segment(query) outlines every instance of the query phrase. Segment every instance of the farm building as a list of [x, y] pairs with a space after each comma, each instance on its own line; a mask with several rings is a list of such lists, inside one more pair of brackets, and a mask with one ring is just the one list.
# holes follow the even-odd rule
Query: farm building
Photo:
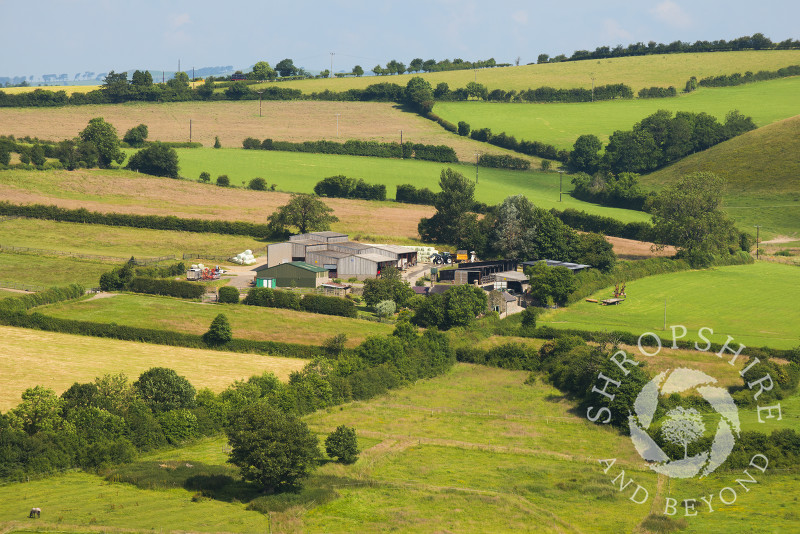
[[323, 284], [329, 282], [328, 270], [298, 261], [293, 261], [273, 266], [263, 265], [254, 269], [256, 272], [256, 286], [263, 287], [263, 285], [259, 285], [259, 280], [264, 280], [275, 279], [275, 284], [279, 287], [292, 287], [290, 286], [313, 288], [318, 287]]
[[494, 282], [494, 275], [498, 273], [512, 272], [517, 270], [518, 262], [515, 260], [495, 260], [491, 261], [464, 263], [459, 264], [456, 269], [444, 269], [439, 271], [439, 280], [451, 280], [458, 284], [478, 284], [482, 285]]
[[287, 242], [268, 245], [268, 268], [284, 263], [301, 261], [327, 270], [331, 278], [355, 278], [362, 279], [380, 276], [381, 272], [390, 266], [402, 269], [415, 265], [417, 261], [417, 251], [411, 248], [392, 245], [371, 245], [349, 241], [347, 235], [334, 232], [315, 232], [291, 237]]
[[553, 260], [546, 260], [529, 261], [522, 262], [523, 267], [530, 267], [535, 265], [541, 262], [545, 262], [547, 266], [551, 267], [562, 266], [567, 268], [574, 272], [577, 272], [584, 269], [591, 268], [591, 266], [589, 265], [572, 263]]

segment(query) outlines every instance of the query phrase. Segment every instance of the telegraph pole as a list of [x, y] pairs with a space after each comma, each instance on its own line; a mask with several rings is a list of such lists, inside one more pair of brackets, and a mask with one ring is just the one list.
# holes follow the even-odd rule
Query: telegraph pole
[[760, 231], [760, 225], [754, 225], [757, 230], [757, 238], [756, 249], [757, 261], [759, 258], [759, 251]]
[[262, 117], [262, 95], [264, 91], [265, 90], [260, 90], [262, 91], [256, 91], [259, 95], [259, 117]]
[[190, 128], [189, 133], [189, 141], [191, 144], [192, 140], [192, 119], [190, 119], [190, 125], [189, 123]]
[[562, 197], [563, 175], [564, 171], [562, 170], [558, 170], [560, 179], [559, 184], [559, 202], [562, 202]]
[[479, 159], [482, 154], [480, 153], [476, 153], [474, 154], [476, 157], [476, 184], [478, 183], [479, 175]]

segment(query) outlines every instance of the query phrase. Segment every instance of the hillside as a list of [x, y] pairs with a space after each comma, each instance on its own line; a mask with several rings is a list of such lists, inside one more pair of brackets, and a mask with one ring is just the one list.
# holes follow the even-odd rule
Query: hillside
[[[748, 71], [773, 70], [800, 63], [800, 50], [756, 51], [660, 55], [629, 57], [484, 69], [397, 75], [389, 76], [334, 79], [304, 80], [281, 82], [279, 86], [300, 89], [305, 93], [318, 92], [328, 89], [332, 91], [343, 91], [353, 88], [362, 88], [375, 83], [388, 82], [405, 85], [412, 76], [421, 76], [433, 85], [443, 82], [450, 84], [450, 88], [463, 87], [474, 81], [486, 85], [488, 89], [520, 90], [545, 86], [558, 88], [591, 87], [593, 75], [596, 85], [623, 83], [631, 86], [636, 91], [644, 87], [673, 85], [680, 90], [691, 76], [699, 78]], [[364, 70], [369, 71], [374, 65], [361, 64]]]
[[672, 184], [685, 174], [698, 171], [710, 171], [726, 178], [727, 195], [731, 196], [746, 193], [772, 193], [791, 194], [796, 201], [800, 194], [800, 114], [744, 134], [686, 158], [642, 178], [643, 183], [656, 188]]
[[752, 233], [754, 225], [761, 225], [762, 237], [780, 235], [797, 236], [800, 232], [800, 160], [797, 156], [800, 152], [800, 115], [755, 130], [688, 157], [670, 166], [643, 177], [641, 183], [654, 189], [673, 183], [685, 174], [697, 171], [711, 171], [726, 178], [725, 207], [741, 227]]
[[489, 128], [496, 134], [504, 131], [518, 139], [544, 142], [566, 149], [571, 149], [576, 139], [582, 134], [595, 134], [605, 143], [609, 135], [618, 130], [630, 130], [635, 123], [658, 110], [704, 112], [724, 121], [726, 114], [735, 109], [752, 118], [759, 127], [799, 114], [800, 110], [797, 96], [800, 92], [800, 76], [782, 79], [721, 88], [701, 88], [692, 93], [669, 98], [604, 101], [589, 103], [552, 103], [544, 104], [522, 103], [450, 102], [438, 102], [433, 109], [435, 113], [452, 122], [465, 121], [474, 129]]

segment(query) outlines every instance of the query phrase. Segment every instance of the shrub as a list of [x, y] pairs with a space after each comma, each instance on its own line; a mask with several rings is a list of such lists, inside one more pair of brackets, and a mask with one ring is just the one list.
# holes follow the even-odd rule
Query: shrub
[[351, 464], [355, 462], [358, 458], [359, 451], [355, 429], [344, 425], [340, 425], [326, 438], [325, 443], [326, 453], [331, 457], [335, 457], [340, 463]]
[[211, 177], [209, 172], [204, 171], [200, 173], [199, 180], [202, 182], [206, 183], [210, 182]]
[[192, 282], [160, 279], [153, 279], [142, 277], [134, 277], [127, 287], [128, 290], [136, 293], [140, 293], [162, 295], [190, 299], [200, 298], [205, 292], [205, 287], [201, 284]]
[[215, 141], [213, 147], [213, 148], [217, 149], [221, 148], [221, 144], [218, 136], [215, 136]]
[[203, 340], [210, 345], [219, 345], [224, 344], [232, 340], [232, 330], [229, 322], [227, 318], [224, 314], [218, 314], [212, 322], [207, 332], [203, 336]]
[[239, 291], [237, 288], [230, 286], [224, 286], [219, 289], [218, 294], [218, 301], [221, 303], [225, 303], [238, 304], [240, 297]]
[[144, 143], [148, 136], [148, 126], [141, 124], [128, 130], [123, 137], [123, 141], [132, 147], [141, 147]]
[[318, 295], [306, 295], [300, 302], [300, 308], [305, 311], [316, 313], [354, 318], [357, 317], [357, 311], [353, 302], [349, 300], [337, 297]]
[[287, 291], [276, 290], [269, 288], [251, 288], [242, 303], [248, 305], [299, 310], [300, 308], [300, 298], [297, 294]]
[[164, 412], [177, 409], [192, 408], [195, 402], [195, 389], [185, 377], [180, 376], [172, 369], [161, 367], [154, 367], [143, 372], [132, 385], [138, 396], [155, 412]]
[[248, 150], [255, 149], [261, 149], [261, 142], [255, 138], [249, 137], [243, 140], [243, 148]]
[[139, 151], [135, 155], [131, 156], [127, 167], [132, 170], [156, 176], [161, 176], [173, 178], [178, 178], [178, 156], [176, 150], [161, 143], [155, 143], [150, 146]]
[[256, 177], [251, 180], [248, 185], [248, 188], [252, 190], [263, 191], [267, 190], [266, 180], [260, 177]]
[[384, 300], [379, 302], [375, 306], [375, 312], [378, 317], [383, 318], [387, 318], [395, 314], [396, 308], [396, 303], [392, 300]]
[[216, 181], [216, 185], [222, 187], [229, 187], [230, 185], [230, 180], [228, 176], [226, 175], [221, 175], [217, 177]]
[[468, 136], [470, 132], [470, 125], [464, 121], [460, 121], [457, 126], [458, 130], [458, 134], [461, 136]]

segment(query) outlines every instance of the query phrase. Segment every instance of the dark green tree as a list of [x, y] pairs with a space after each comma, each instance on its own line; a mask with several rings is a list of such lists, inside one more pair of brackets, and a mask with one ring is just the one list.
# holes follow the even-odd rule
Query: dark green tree
[[568, 164], [571, 170], [585, 172], [589, 174], [596, 172], [601, 161], [601, 157], [599, 152], [602, 147], [602, 144], [597, 136], [590, 134], [586, 134], [580, 136], [576, 141], [572, 150], [569, 155]]
[[178, 375], [174, 370], [162, 367], [154, 367], [142, 373], [133, 384], [133, 388], [137, 395], [155, 412], [162, 412], [179, 409], [190, 409], [194, 407], [196, 391], [190, 382], [184, 377]]
[[156, 176], [161, 176], [173, 178], [178, 178], [179, 165], [178, 164], [178, 156], [175, 149], [165, 144], [156, 142], [151, 145], [139, 151], [131, 157], [127, 166], [132, 170]]
[[113, 162], [120, 164], [123, 162], [126, 156], [120, 149], [120, 142], [118, 138], [116, 129], [102, 118], [98, 117], [90, 120], [87, 126], [79, 135], [80, 139], [91, 144], [96, 148], [98, 156], [98, 163], [101, 168], [106, 168]]
[[30, 154], [30, 158], [32, 163], [37, 166], [41, 166], [45, 164], [46, 159], [44, 150], [42, 146], [37, 142], [31, 149]]
[[652, 200], [649, 208], [653, 221], [653, 236], [656, 243], [662, 245], [675, 245], [680, 253], [696, 266], [709, 262], [709, 255], [724, 253], [738, 249], [739, 236], [733, 223], [721, 209], [724, 180], [711, 172], [699, 172], [685, 176], [674, 185], [663, 190]]
[[230, 185], [230, 180], [228, 176], [226, 175], [221, 175], [217, 177], [216, 181], [216, 185], [220, 187], [229, 187]]
[[141, 124], [128, 130], [123, 137], [123, 141], [132, 147], [141, 147], [144, 143], [148, 136], [148, 128], [146, 124]]
[[265, 80], [274, 80], [277, 76], [276, 71], [270, 66], [268, 62], [262, 61], [258, 61], [253, 67], [250, 78], [256, 80], [264, 81]]
[[616, 131], [610, 136], [604, 158], [604, 164], [614, 173], [626, 172], [645, 173], [658, 167], [662, 154], [653, 136], [650, 132], [642, 130]]
[[405, 306], [409, 299], [414, 296], [414, 292], [411, 288], [408, 283], [403, 281], [398, 270], [391, 266], [383, 271], [380, 278], [372, 279], [368, 279], [364, 281], [363, 297], [368, 306], [374, 306], [380, 302], [386, 300], [392, 300], [400, 307]]
[[232, 415], [225, 429], [231, 448], [230, 462], [238, 466], [244, 479], [255, 483], [266, 492], [296, 491], [301, 488], [302, 480], [306, 478], [316, 466], [317, 459], [320, 455], [317, 438], [299, 418], [268, 405], [256, 403], [249, 405]]
[[291, 76], [296, 74], [297, 70], [293, 63], [292, 59], [287, 58], [282, 60], [276, 64], [275, 69], [282, 77]]
[[414, 58], [410, 63], [408, 69], [409, 72], [419, 72], [422, 70], [424, 61], [420, 58]]
[[211, 323], [208, 331], [203, 336], [203, 340], [210, 345], [219, 345], [229, 342], [233, 338], [231, 326], [227, 318], [224, 314], [218, 314]]
[[205, 183], [210, 182], [211, 177], [209, 172], [204, 171], [200, 173], [199, 178], [200, 181]]
[[352, 72], [355, 76], [359, 77], [363, 76], [364, 72], [363, 68], [359, 65], [355, 65], [357, 66], [354, 66]]
[[[477, 225], [477, 217], [473, 212], [475, 202], [474, 197], [475, 183], [449, 168], [441, 171], [439, 185], [441, 192], [437, 193], [434, 202], [436, 213], [430, 218], [423, 218], [418, 225], [418, 230], [424, 241], [442, 243], [449, 243], [458, 245], [465, 241], [464, 237], [468, 234], [467, 230], [473, 225]], [[473, 246], [467, 241], [466, 246]]]
[[221, 148], [221, 143], [218, 136], [215, 136], [215, 141], [213, 147], [213, 148], [217, 149]]
[[130, 95], [130, 88], [127, 76], [127, 72], [115, 73], [112, 69], [104, 79], [104, 83], [101, 87], [101, 91], [103, 91], [111, 101], [117, 103], [126, 101]]
[[148, 87], [153, 85], [153, 80], [152, 76], [150, 72], [146, 70], [143, 71], [135, 70], [132, 76], [131, 84], [137, 88]]
[[548, 63], [550, 58], [548, 54], [538, 54], [537, 63], [539, 64]]
[[289, 202], [269, 216], [269, 224], [276, 232], [283, 232], [289, 229], [296, 229], [301, 233], [329, 230], [331, 223], [338, 222], [338, 218], [332, 214], [333, 210], [317, 198], [306, 194], [293, 194]]
[[586, 233], [578, 236], [576, 251], [575, 261], [579, 263], [587, 264], [604, 272], [608, 272], [613, 268], [616, 263], [617, 257], [613, 250], [613, 246], [603, 235], [595, 233]]
[[256, 177], [251, 180], [248, 185], [248, 188], [252, 190], [263, 191], [267, 190], [267, 185], [265, 179], [260, 177]]
[[225, 96], [230, 100], [239, 100], [245, 97], [251, 93], [250, 89], [244, 82], [240, 81], [236, 81], [226, 88], [224, 92]]
[[530, 279], [530, 295], [542, 305], [547, 305], [551, 301], [559, 305], [565, 305], [569, 296], [577, 287], [577, 282], [574, 275], [570, 270], [563, 266], [549, 267], [544, 262], [540, 262], [529, 269], [528, 272]]
[[456, 326], [466, 326], [472, 323], [478, 315], [486, 311], [487, 303], [487, 296], [485, 291], [481, 288], [470, 285], [459, 285], [450, 289], [443, 294], [445, 327], [450, 328]]
[[359, 451], [355, 429], [344, 425], [340, 425], [325, 439], [325, 447], [327, 455], [333, 458], [337, 458], [337, 461], [344, 464], [353, 464], [358, 458]]
[[196, 90], [199, 96], [204, 99], [209, 99], [213, 95], [214, 91], [214, 84], [213, 79], [210, 77], [205, 79], [204, 83], [197, 88]]
[[433, 91], [431, 85], [421, 77], [415, 76], [408, 81], [405, 93], [406, 103], [420, 114], [425, 114], [431, 111], [434, 105], [434, 100]]

